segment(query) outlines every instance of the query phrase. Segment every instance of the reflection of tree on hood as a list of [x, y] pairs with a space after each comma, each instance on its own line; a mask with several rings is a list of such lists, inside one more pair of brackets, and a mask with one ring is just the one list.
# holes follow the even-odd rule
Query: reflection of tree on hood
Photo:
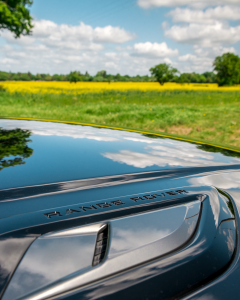
[[222, 149], [222, 148], [216, 146], [206, 145], [198, 145], [197, 148], [208, 152], [222, 153], [223, 155], [233, 157], [238, 157], [238, 158], [240, 157], [240, 153], [237, 152], [233, 150]]
[[[216, 145], [217, 146], [213, 146], [205, 144], [200, 145], [193, 141], [187, 141], [187, 143], [191, 144], [196, 145], [196, 148], [206, 152], [210, 152], [219, 153], [223, 154], [225, 156], [236, 157], [240, 158], [240, 153], [233, 150], [229, 150], [222, 148], [221, 148]], [[153, 139], [165, 139], [168, 137], [163, 137], [152, 134], [142, 134], [142, 136], [147, 137]], [[174, 139], [174, 135], [172, 138]], [[171, 138], [170, 136], [169, 138]]]
[[[15, 166], [15, 165], [24, 164], [24, 159], [30, 157], [34, 151], [26, 145], [29, 141], [30, 143], [32, 141], [28, 139], [30, 137], [31, 133], [30, 131], [26, 130], [19, 129], [19, 128], [11, 130], [5, 130], [1, 128], [0, 129], [0, 170], [1, 170], [6, 167]], [[9, 157], [9, 159], [5, 158]]]

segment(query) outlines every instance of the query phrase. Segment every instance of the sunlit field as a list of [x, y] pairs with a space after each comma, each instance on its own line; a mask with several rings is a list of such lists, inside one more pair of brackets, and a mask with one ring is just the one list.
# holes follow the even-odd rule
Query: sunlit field
[[65, 82], [14, 82], [0, 82], [0, 116], [5, 117], [22, 117], [82, 122], [155, 131], [175, 134], [208, 141], [212, 143], [229, 145], [240, 147], [240, 87], [229, 87], [219, 88], [214, 84], [182, 84], [169, 83], [161, 86], [157, 83], [108, 83], [78, 82], [77, 84]]
[[138, 90], [146, 92], [149, 91], [153, 91], [180, 90], [187, 91], [191, 90], [196, 91], [240, 91], [240, 86], [228, 87], [220, 87], [216, 84], [193, 84], [195, 83], [187, 84], [167, 83], [162, 86], [156, 82], [113, 82], [109, 83], [101, 82], [79, 82], [75, 83], [63, 82], [31, 82], [11, 81], [9, 82], [3, 82], [1, 86], [11, 93], [18, 92], [23, 93], [62, 94], [70, 94], [93, 93], [98, 93], [112, 90], [115, 91], [125, 91]]

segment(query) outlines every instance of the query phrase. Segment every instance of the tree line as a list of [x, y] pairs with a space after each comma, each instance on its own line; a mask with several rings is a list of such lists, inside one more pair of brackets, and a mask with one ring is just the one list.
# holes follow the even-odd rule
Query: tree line
[[109, 74], [104, 70], [99, 71], [92, 77], [87, 71], [84, 74], [79, 71], [73, 71], [68, 74], [56, 74], [52, 75], [48, 74], [37, 74], [35, 75], [30, 72], [26, 73], [16, 73], [0, 71], [0, 81], [67, 81], [74, 83], [81, 81], [90, 82], [109, 82], [107, 83], [116, 82], [158, 82], [162, 85], [166, 82], [174, 82], [182, 84], [191, 83], [218, 83], [219, 86], [230, 86], [240, 84], [240, 60], [239, 56], [232, 53], [226, 53], [221, 56], [216, 57], [213, 63], [213, 71], [200, 74], [194, 72], [190, 73], [181, 73], [170, 65], [165, 63], [159, 64], [149, 69], [151, 75], [145, 75], [141, 76], [139, 75], [133, 76], [116, 74], [116, 75]]
[[11, 80], [16, 81], [66, 81], [75, 82], [82, 81], [105, 82], [123, 82], [127, 81], [138, 82], [142, 82], [155, 81], [155, 78], [147, 75], [145, 76], [133, 76], [116, 74], [116, 75], [107, 74], [107, 72], [103, 70], [104, 71], [98, 71], [96, 75], [92, 76], [87, 72], [83, 73], [79, 71], [74, 71], [67, 74], [56, 74], [52, 75], [43, 73], [34, 75], [30, 72], [24, 73], [17, 72], [19, 73], [6, 72], [0, 71], [0, 81], [7, 81]]
[[[143, 75], [143, 76], [138, 75], [134, 76], [115, 74], [117, 75], [108, 74], [104, 71], [98, 71], [96, 75], [92, 76], [87, 72], [83, 74], [78, 71], [71, 72], [68, 74], [56, 74], [52, 75], [48, 74], [37, 74], [35, 75], [30, 72], [24, 73], [19, 72], [17, 73], [0, 71], [0, 81], [65, 81], [76, 82], [80, 81], [91, 82], [127, 82], [158, 82], [157, 78], [154, 76]], [[172, 79], [168, 80], [169, 82], [186, 83], [216, 83], [216, 75], [212, 72], [207, 72], [200, 74], [194, 72], [192, 73], [183, 73], [179, 76], [174, 76]]]

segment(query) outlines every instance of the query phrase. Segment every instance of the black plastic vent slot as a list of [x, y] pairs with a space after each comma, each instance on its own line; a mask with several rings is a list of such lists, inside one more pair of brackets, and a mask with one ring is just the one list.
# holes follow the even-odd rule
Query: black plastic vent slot
[[102, 229], [100, 230], [97, 236], [97, 238], [94, 255], [93, 260], [93, 261], [92, 265], [95, 266], [99, 264], [104, 258], [106, 253], [108, 241], [108, 225], [107, 225]]

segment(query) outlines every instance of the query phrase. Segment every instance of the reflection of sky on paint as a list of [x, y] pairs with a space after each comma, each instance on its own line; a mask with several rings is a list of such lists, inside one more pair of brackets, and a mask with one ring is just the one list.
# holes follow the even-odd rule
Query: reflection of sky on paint
[[131, 251], [152, 243], [165, 237], [169, 235], [178, 229], [182, 224], [184, 220], [186, 214], [187, 206], [178, 207], [147, 213], [132, 217], [127, 217], [113, 221], [111, 223], [111, 242], [108, 256], [110, 259], [123, 253], [127, 251]]
[[[93, 128], [88, 126], [84, 126], [84, 130], [79, 130], [79, 126], [74, 125], [57, 123], [47, 122], [28, 121], [18, 120], [17, 122], [17, 126], [13, 126], [16, 121], [10, 120], [0, 120], [0, 127], [4, 125], [5, 129], [13, 129], [17, 127], [23, 129], [31, 130], [32, 134], [37, 135], [42, 135], [49, 136], [53, 135], [58, 136], [63, 136], [75, 138], [84, 138], [96, 140], [101, 141], [117, 141], [117, 139], [108, 135], [107, 133], [103, 132], [99, 132], [95, 135]], [[81, 129], [83, 128], [81, 125]]]
[[46, 285], [75, 272], [88, 271], [92, 266], [92, 260], [94, 253], [96, 238], [96, 234], [84, 236], [70, 237], [47, 239], [38, 239], [31, 245], [17, 269], [6, 291], [3, 299], [15, 299]]
[[60, 123], [32, 121], [2, 119], [0, 122], [0, 127], [8, 129], [18, 128], [31, 130], [31, 133], [29, 147], [33, 149], [33, 155], [25, 160], [25, 164], [15, 166], [12, 168], [6, 168], [0, 172], [0, 188], [7, 188], [31, 185], [107, 176], [146, 171], [154, 171], [175, 168], [199, 166], [210, 166], [236, 163], [240, 163], [240, 159], [226, 156], [220, 153], [207, 152], [197, 148], [198, 145], [176, 140], [172, 140], [168, 138], [154, 138], [138, 133], [87, 126], [75, 125]]
[[166, 139], [167, 140], [157, 140], [154, 144], [150, 145], [144, 147], [145, 153], [140, 152], [136, 152], [129, 150], [121, 150], [115, 153], [111, 152], [103, 153], [103, 156], [112, 160], [116, 162], [123, 163], [134, 166], [140, 168], [144, 168], [155, 165], [161, 167], [172, 166], [179, 167], [202, 166], [200, 165], [209, 166], [220, 165], [230, 163], [240, 163], [240, 159], [236, 158], [226, 157], [220, 153], [205, 152], [199, 149], [198, 149], [196, 145], [183, 142], [179, 141], [170, 142]]
[[56, 136], [61, 136], [83, 139], [91, 139], [99, 141], [116, 141], [127, 140], [135, 142], [140, 142], [150, 144], [155, 142], [154, 140], [144, 136], [142, 136], [137, 133], [127, 132], [108, 129], [96, 128], [89, 126], [85, 126], [70, 124], [59, 123], [49, 122], [29, 121], [21, 120], [7, 120], [0, 120], [0, 127], [4, 126], [5, 129], [10, 129], [19, 128], [28, 130], [32, 130], [31, 131], [33, 135]]
[[216, 186], [219, 188], [225, 189], [229, 189], [240, 188], [240, 172], [230, 172], [232, 173], [227, 173], [210, 175], [202, 177], [195, 177], [188, 180], [189, 183], [195, 185], [209, 185]]

